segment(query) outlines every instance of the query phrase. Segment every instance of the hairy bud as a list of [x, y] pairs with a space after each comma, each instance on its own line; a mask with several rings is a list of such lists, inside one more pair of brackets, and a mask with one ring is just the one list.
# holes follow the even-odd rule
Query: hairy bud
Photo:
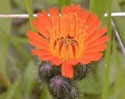
[[78, 64], [79, 65], [75, 66], [74, 71], [74, 80], [83, 80], [81, 79], [85, 78], [89, 71], [89, 66], [88, 65]]
[[61, 76], [56, 76], [54, 77], [50, 80], [50, 82], [49, 89], [51, 94], [54, 98], [55, 99], [68, 99], [69, 95], [70, 95], [71, 87], [71, 86], [67, 79], [66, 79]]
[[47, 82], [49, 82], [49, 81], [54, 75], [54, 69], [50, 63], [48, 62], [42, 62], [39, 67], [39, 74], [40, 80]]

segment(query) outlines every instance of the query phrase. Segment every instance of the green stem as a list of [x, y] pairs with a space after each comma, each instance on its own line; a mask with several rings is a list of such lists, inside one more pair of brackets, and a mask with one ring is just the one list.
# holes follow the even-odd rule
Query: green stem
[[59, 9], [61, 12], [62, 6], [69, 6], [71, 2], [71, 0], [59, 0]]
[[109, 83], [109, 77], [110, 63], [111, 49], [111, 34], [112, 30], [111, 21], [111, 9], [110, 9], [109, 13], [108, 16], [109, 14], [108, 19], [108, 29], [107, 34], [109, 37], [109, 41], [107, 43], [107, 48], [105, 54], [105, 61], [104, 74], [103, 85], [102, 88], [103, 86], [102, 93], [102, 99], [108, 99]]
[[25, 0], [25, 4], [27, 12], [28, 12], [30, 24], [31, 25], [31, 29], [34, 30], [32, 26], [33, 14], [32, 5], [30, 0]]

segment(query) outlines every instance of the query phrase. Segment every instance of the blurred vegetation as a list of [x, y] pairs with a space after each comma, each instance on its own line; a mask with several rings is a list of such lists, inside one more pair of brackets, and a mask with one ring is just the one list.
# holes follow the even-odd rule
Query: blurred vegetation
[[[30, 27], [28, 19], [11, 19], [7, 18], [9, 19], [0, 19], [0, 99], [52, 99], [44, 83], [39, 83], [38, 75], [37, 72], [38, 66], [40, 62], [36, 57], [32, 56], [30, 52], [32, 48], [29, 44], [25, 35], [27, 31]], [[103, 17], [104, 13], [108, 11], [108, 9], [112, 10], [112, 12], [118, 12], [125, 11], [125, 0], [113, 0], [113, 4], [111, 0], [71, 0], [71, 2], [79, 4], [84, 8], [89, 9], [93, 12], [97, 14], [103, 21], [106, 26], [108, 23], [108, 32], [113, 35], [111, 35], [110, 45], [108, 45], [108, 49], [112, 48], [111, 49], [106, 55], [106, 57], [102, 58], [98, 63], [93, 66], [91, 66], [92, 68], [88, 76], [77, 84], [79, 88], [81, 93], [80, 95], [80, 99], [100, 99], [104, 94], [103, 99], [125, 99], [125, 81], [124, 77], [125, 73], [125, 56], [122, 52], [119, 43], [118, 43], [115, 35], [114, 34], [114, 30], [111, 31], [111, 25], [109, 21], [111, 20], [111, 17], [105, 18]], [[28, 9], [27, 10], [26, 2], [24, 2], [28, 0], [1, 0], [0, 5], [0, 14], [21, 14], [26, 13]], [[43, 9], [47, 10], [52, 7], [56, 6], [60, 6], [58, 0], [31, 0], [32, 6], [32, 10], [30, 7], [29, 10], [32, 11], [33, 9], [33, 13], [37, 13], [39, 11]], [[125, 17], [113, 17], [113, 21], [115, 22], [116, 26], [121, 38], [125, 46]], [[104, 78], [109, 78], [104, 84], [105, 80]], [[108, 69], [105, 68], [107, 68], [105, 64], [109, 65]], [[104, 91], [103, 88], [107, 92], [102, 92]], [[27, 12], [32, 14], [30, 16], [33, 14], [31, 12]]]

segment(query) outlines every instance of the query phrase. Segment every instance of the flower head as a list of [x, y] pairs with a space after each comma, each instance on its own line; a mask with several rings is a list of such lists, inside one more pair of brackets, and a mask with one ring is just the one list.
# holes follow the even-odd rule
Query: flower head
[[97, 61], [103, 56], [102, 51], [104, 51], [106, 47], [106, 44], [105, 44], [109, 37], [105, 36], [106, 31], [105, 27], [100, 28], [101, 22], [98, 18], [97, 16], [90, 12], [84, 10], [78, 5], [72, 5], [68, 7], [64, 7], [63, 6], [61, 15], [60, 16], [58, 8], [53, 8], [49, 9], [50, 16], [44, 11], [41, 12], [37, 14], [38, 17], [34, 19], [32, 23], [34, 27], [37, 31], [39, 33], [36, 33], [30, 30], [27, 33], [27, 35], [31, 44], [32, 45], [37, 48], [31, 52], [35, 55], [39, 56], [41, 60], [45, 61], [49, 61], [54, 66], [61, 66], [61, 71], [63, 76], [69, 78], [73, 78], [73, 66], [75, 66], [79, 63], [84, 64], [88, 64], [93, 61]]

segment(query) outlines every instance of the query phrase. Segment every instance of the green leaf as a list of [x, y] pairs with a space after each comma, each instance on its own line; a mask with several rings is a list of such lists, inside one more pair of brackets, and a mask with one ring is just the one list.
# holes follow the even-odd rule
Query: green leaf
[[[123, 95], [121, 94], [125, 91], [122, 90], [124, 89], [123, 86], [120, 90], [119, 88], [119, 91], [117, 91], [117, 95], [116, 93], [114, 97], [114, 86], [115, 88], [114, 84], [116, 79], [115, 75], [116, 76], [117, 71], [116, 66], [117, 68], [116, 59], [115, 60], [116, 56], [115, 58], [114, 55], [109, 56], [111, 57], [110, 62], [110, 66], [111, 64], [109, 71], [110, 69], [109, 74], [109, 98], [107, 99], [120, 99], [118, 98], [112, 98], [120, 95]], [[105, 63], [104, 59], [100, 61], [97, 67], [98, 67], [97, 70], [97, 77], [99, 81], [99, 85], [103, 86], [101, 85], [103, 85], [102, 81], [103, 83], [104, 75], [104, 67], [105, 69], [104, 64]], [[121, 66], [123, 71], [124, 71], [122, 76], [122, 78], [125, 74], [125, 69], [124, 65], [125, 63], [124, 59], [125, 57], [122, 53], [118, 53], [118, 56], [121, 62]], [[125, 85], [125, 79], [123, 78], [122, 79], [122, 81]]]
[[86, 0], [72, 0], [73, 3], [81, 3], [85, 1]]
[[[10, 86], [10, 82], [8, 76], [7, 78], [6, 63], [6, 57], [8, 53], [6, 52], [8, 52], [9, 40], [11, 38], [9, 38], [11, 30], [11, 19], [0, 19], [0, 83], [4, 84], [7, 88], [8, 87]], [[10, 0], [1, 0], [0, 7], [0, 14], [7, 14], [11, 13], [11, 11]]]
[[23, 83], [24, 87], [23, 85], [24, 89], [24, 92], [27, 98], [29, 96], [33, 88], [34, 84], [34, 83], [36, 79], [37, 74], [36, 73], [36, 69], [35, 65], [33, 61], [29, 61], [28, 65], [25, 69], [24, 74], [24, 85]]
[[[11, 30], [11, 20], [9, 19], [0, 19], [0, 46], [1, 44], [0, 49], [0, 53], [1, 51], [0, 56], [0, 60], [1, 58], [0, 62], [1, 72], [4, 72], [5, 74], [5, 59], [7, 54], [9, 39], [8, 41], [9, 36], [8, 36]], [[2, 0], [0, 4], [0, 13], [5, 13], [3, 14], [10, 13], [11, 12], [10, 3], [9, 5], [9, 0]]]
[[[115, 88], [114, 89], [115, 85], [116, 79], [116, 75], [119, 75], [119, 76], [122, 75], [121, 76], [120, 78], [117, 78], [117, 79], [121, 79], [122, 76], [123, 77], [124, 77], [125, 73], [125, 65], [124, 67], [125, 62], [125, 60], [124, 62], [125, 57], [121, 52], [117, 52], [117, 57], [119, 58], [121, 66], [121, 68], [123, 72], [124, 73], [121, 75], [121, 72], [120, 74], [117, 74], [117, 70], [118, 71], [116, 67], [120, 66], [116, 64], [116, 57], [114, 57], [114, 52], [113, 50], [113, 55], [110, 55], [110, 66], [111, 64], [109, 71], [110, 69], [109, 76], [109, 99], [121, 99], [119, 98], [113, 98], [115, 97], [119, 97], [120, 96], [125, 97], [124, 95], [125, 95], [124, 93], [125, 87], [120, 88], [116, 93], [118, 94], [114, 94]], [[104, 64], [105, 60], [104, 62], [104, 59], [100, 61], [98, 65], [97, 72], [97, 76], [100, 83], [99, 83], [102, 87], [103, 82], [102, 84], [104, 77], [104, 68], [105, 68], [103, 64]], [[125, 85], [125, 79], [123, 78], [122, 78], [122, 82], [120, 81], [121, 82], [117, 81], [122, 84], [123, 82]], [[112, 45], [114, 46], [114, 44]], [[114, 49], [114, 47], [112, 48]]]
[[100, 86], [98, 81], [97, 81], [92, 73], [90, 73], [87, 77], [78, 83], [78, 86], [80, 90], [80, 92], [90, 94], [99, 94], [101, 90], [100, 91]]
[[69, 6], [71, 2], [71, 0], [59, 0], [59, 9], [61, 12], [62, 6]]
[[[116, 70], [115, 77], [115, 86], [114, 84], [115, 88], [115, 89], [114, 93], [115, 91], [114, 96], [115, 96], [120, 99], [124, 99], [122, 97], [124, 96], [121, 94], [122, 95], [117, 95], [119, 94], [118, 91], [119, 93], [124, 86], [124, 82], [123, 78], [124, 80], [123, 71], [121, 64], [120, 58], [119, 58], [116, 46], [116, 42], [114, 38], [113, 43], [113, 50], [116, 64], [116, 68], [115, 66]], [[124, 90], [125, 90], [125, 89], [124, 88]]]
[[105, 12], [108, 10], [111, 5], [113, 0], [90, 0], [90, 11], [97, 14], [99, 17], [100, 18], [102, 18], [103, 17]]
[[58, 2], [58, 0], [47, 0], [47, 3], [50, 5], [59, 3]]
[[21, 77], [19, 75], [16, 81], [15, 81], [13, 85], [9, 88], [6, 94], [6, 98], [4, 99], [21, 99], [21, 85], [20, 87], [21, 83]]
[[41, 94], [41, 99], [53, 99], [49, 92], [48, 88], [46, 87], [48, 86], [44, 86], [42, 89]]
[[[10, 14], [12, 12], [11, 9], [10, 0], [1, 0], [0, 7], [0, 14]], [[9, 33], [11, 32], [11, 19], [0, 19], [0, 26], [3, 31], [4, 29], [4, 32]], [[6, 6], [5, 7], [5, 5], [6, 5]], [[4, 35], [4, 34], [3, 33], [3, 35]]]

